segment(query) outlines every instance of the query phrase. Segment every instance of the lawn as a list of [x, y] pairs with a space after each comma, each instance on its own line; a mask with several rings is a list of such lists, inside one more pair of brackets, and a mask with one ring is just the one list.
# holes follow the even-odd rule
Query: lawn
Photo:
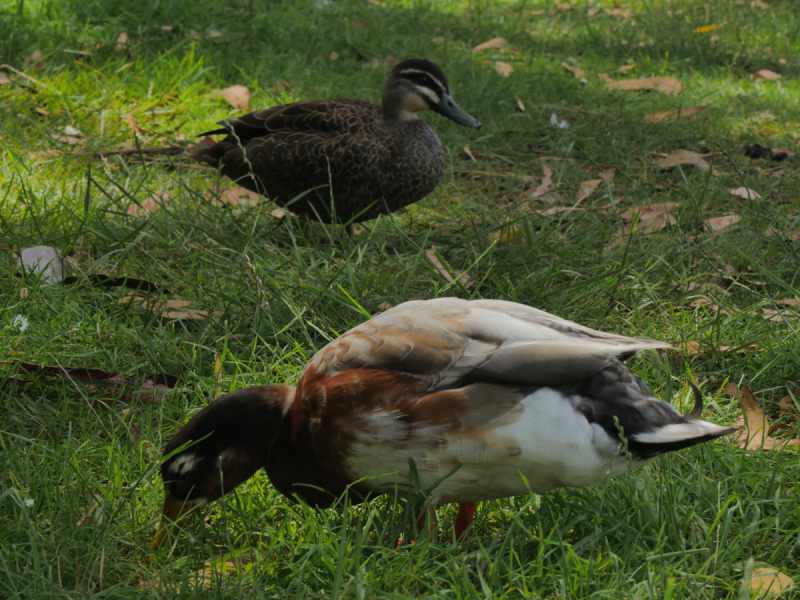
[[[400, 497], [318, 512], [286, 500], [260, 474], [203, 514], [171, 548], [149, 550], [161, 503], [159, 451], [186, 419], [221, 393], [253, 384], [294, 382], [307, 360], [328, 341], [391, 304], [446, 295], [519, 301], [599, 329], [672, 341], [679, 351], [642, 355], [632, 366], [656, 393], [685, 411], [690, 406], [688, 380], [695, 378], [707, 399], [704, 418], [724, 425], [736, 422], [748, 388], [774, 428], [765, 443], [790, 443], [798, 437], [800, 250], [800, 101], [800, 4], [795, 0], [602, 2], [328, 0], [222, 2], [173, 0], [0, 0], [0, 400], [0, 596], [12, 598], [196, 597], [225, 598], [751, 598], [759, 575], [776, 568], [800, 585], [800, 471], [796, 445], [782, 449], [743, 448], [731, 437], [663, 457], [644, 469], [594, 487], [482, 503], [472, 539], [451, 543], [454, 507], [438, 507], [435, 531], [413, 532], [413, 507]], [[350, 96], [378, 101], [392, 58], [431, 58], [443, 67], [458, 105], [483, 122], [482, 130], [464, 129], [430, 112], [422, 115], [443, 140], [447, 164], [445, 178], [433, 195], [391, 216], [359, 225], [352, 245], [341, 227], [301, 224], [266, 201], [236, 196], [231, 183], [173, 157], [145, 161], [97, 152], [185, 143], [238, 111], [213, 91], [241, 84], [249, 89], [252, 110], [298, 99]], [[73, 277], [55, 285], [15, 268], [23, 247], [49, 245], [68, 257]], [[607, 82], [670, 77], [682, 90], [614, 89]], [[674, 168], [663, 162], [676, 149], [695, 152]], [[16, 361], [79, 369], [30, 372]], [[746, 144], [765, 146], [762, 159], [745, 156]]]

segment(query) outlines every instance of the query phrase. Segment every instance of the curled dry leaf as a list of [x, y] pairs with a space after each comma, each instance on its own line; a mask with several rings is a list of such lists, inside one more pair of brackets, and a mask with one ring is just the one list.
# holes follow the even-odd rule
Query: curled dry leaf
[[644, 120], [648, 122], [655, 123], [669, 119], [671, 120], [695, 115], [701, 112], [707, 108], [706, 106], [694, 106], [685, 108], [656, 112], [645, 115]]
[[478, 45], [473, 48], [473, 52], [480, 52], [489, 49], [503, 49], [506, 43], [504, 38], [500, 37], [497, 37], [485, 42]]
[[763, 567], [755, 569], [750, 580], [749, 588], [751, 592], [757, 592], [757, 598], [776, 598], [794, 587], [793, 579], [786, 574], [772, 567]]
[[672, 78], [664, 77], [650, 77], [652, 78], [631, 79], [616, 81], [607, 84], [606, 87], [613, 89], [628, 90], [656, 90], [668, 94], [676, 94], [681, 93], [682, 89], [681, 83]]
[[761, 195], [757, 192], [749, 188], [745, 187], [740, 187], [735, 189], [730, 190], [730, 194], [741, 198], [746, 199], [752, 200], [761, 198]]
[[800, 446], [800, 439], [781, 439], [770, 437], [767, 433], [770, 429], [769, 423], [766, 416], [759, 406], [759, 402], [748, 385], [744, 385], [740, 390], [736, 390], [735, 386], [731, 389], [730, 384], [723, 390], [739, 397], [743, 410], [743, 417], [738, 418], [736, 424], [742, 426], [741, 430], [733, 435], [740, 447], [752, 450], [770, 450], [787, 446]]
[[593, 193], [604, 181], [604, 179], [597, 179], [586, 181], [581, 183], [575, 198], [575, 203], [581, 202]]
[[583, 69], [567, 64], [569, 63], [562, 62], [562, 66], [568, 71], [572, 73], [576, 78], [581, 79], [585, 78], [585, 73]]
[[[449, 283], [453, 282], [454, 278], [449, 271], [436, 256], [435, 249], [432, 248], [426, 251], [426, 256], [439, 274]], [[470, 277], [468, 273], [459, 272], [455, 272], [455, 276], [459, 278], [460, 283], [468, 289], [474, 285], [474, 280]]]
[[778, 402], [780, 413], [786, 415], [794, 415], [798, 414], [798, 410], [796, 405], [792, 396], [785, 396]]
[[708, 219], [705, 224], [705, 230], [708, 231], [721, 232], [733, 226], [741, 220], [741, 216], [734, 214], [728, 214], [730, 215], [725, 215]]
[[214, 95], [223, 98], [233, 107], [237, 109], [245, 109], [249, 106], [250, 100], [250, 93], [247, 87], [240, 85], [235, 85], [230, 87], [214, 91]]
[[531, 198], [537, 198], [542, 196], [548, 192], [553, 183], [552, 178], [552, 172], [550, 168], [544, 163], [542, 163], [543, 175], [541, 183], [535, 188], [531, 194]]
[[689, 168], [695, 168], [704, 172], [709, 170], [710, 166], [704, 159], [705, 155], [699, 154], [692, 151], [679, 149], [672, 152], [658, 160], [657, 164], [663, 170], [672, 170], [680, 165], [685, 171]]
[[765, 70], [760, 70], [753, 75], [753, 80], [760, 80], [760, 79], [772, 81], [781, 79], [782, 77], [781, 75], [770, 70], [763, 69]]
[[513, 67], [509, 64], [505, 62], [499, 61], [495, 61], [494, 66], [495, 70], [503, 77], [508, 77], [513, 71]]

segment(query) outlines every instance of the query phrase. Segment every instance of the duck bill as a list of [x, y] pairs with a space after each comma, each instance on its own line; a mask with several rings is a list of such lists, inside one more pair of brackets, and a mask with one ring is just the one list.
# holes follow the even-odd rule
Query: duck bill
[[199, 507], [197, 503], [179, 501], [169, 498], [165, 498], [163, 506], [161, 520], [150, 548], [155, 549], [161, 546], [164, 541], [170, 538], [175, 534], [178, 527], [183, 521], [195, 513]]
[[460, 125], [480, 129], [481, 123], [476, 119], [468, 114], [459, 107], [448, 93], [444, 92], [442, 95], [439, 103], [430, 107], [435, 112], [436, 112]]

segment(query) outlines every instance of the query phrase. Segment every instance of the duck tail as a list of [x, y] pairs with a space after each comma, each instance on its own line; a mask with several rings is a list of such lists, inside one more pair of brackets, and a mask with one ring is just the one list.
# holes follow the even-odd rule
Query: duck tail
[[695, 402], [692, 410], [677, 421], [665, 423], [650, 431], [636, 433], [631, 436], [632, 446], [636, 446], [639, 453], [652, 456], [689, 447], [733, 433], [739, 429], [738, 427], [729, 427], [718, 425], [698, 419], [703, 411], [703, 398], [701, 392], [693, 383], [688, 382], [693, 391]]

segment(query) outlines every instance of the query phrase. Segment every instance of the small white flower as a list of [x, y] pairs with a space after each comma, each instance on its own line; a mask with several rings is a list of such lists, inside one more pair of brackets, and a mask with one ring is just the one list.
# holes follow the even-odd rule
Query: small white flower
[[19, 332], [23, 332], [28, 328], [29, 324], [28, 320], [21, 314], [17, 314], [12, 321], [12, 326], [16, 327], [21, 331]]
[[34, 499], [30, 498], [26, 498], [24, 502], [25, 502], [25, 505], [29, 508], [33, 506], [34, 504]]
[[550, 121], [552, 125], [560, 129], [564, 129], [568, 127], [567, 121], [559, 118], [555, 112], [551, 114]]

